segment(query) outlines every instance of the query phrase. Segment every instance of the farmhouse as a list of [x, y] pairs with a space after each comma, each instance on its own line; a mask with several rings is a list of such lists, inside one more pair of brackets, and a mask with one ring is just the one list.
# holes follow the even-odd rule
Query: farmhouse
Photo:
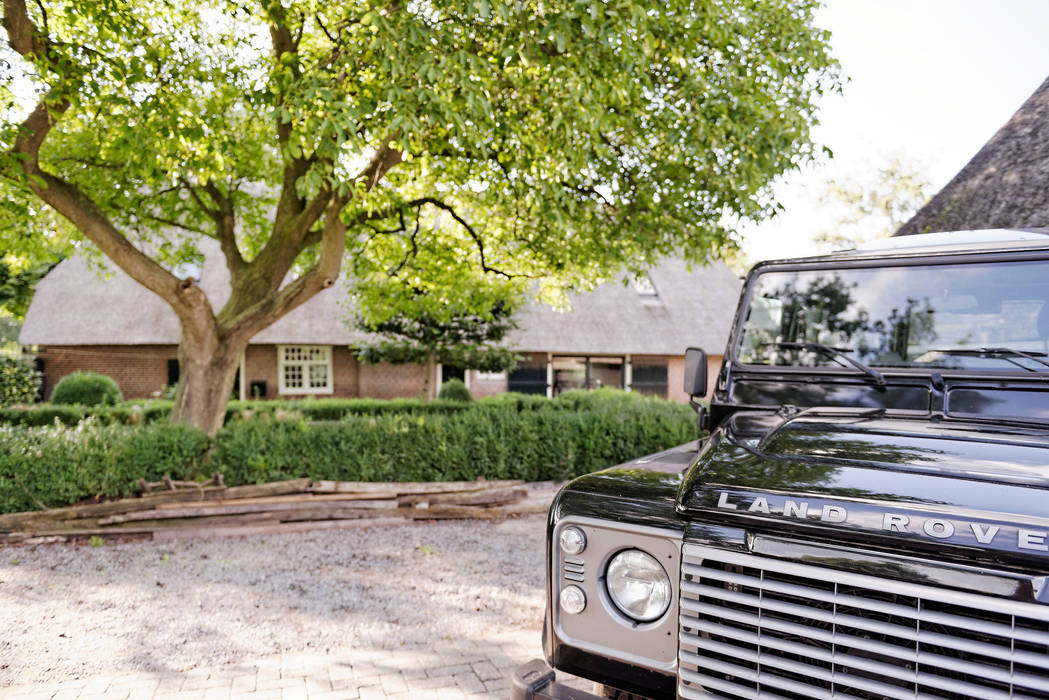
[[[691, 270], [680, 260], [665, 260], [642, 283], [614, 281], [572, 299], [572, 311], [562, 312], [539, 306], [526, 307], [518, 316], [519, 328], [506, 342], [524, 358], [513, 373], [489, 374], [438, 365], [427, 383], [424, 365], [359, 364], [349, 346], [363, 337], [346, 322], [351, 315], [345, 283], [324, 291], [256, 336], [243, 356], [235, 392], [243, 398], [264, 398], [317, 396], [389, 398], [415, 396], [453, 376], [463, 378], [475, 396], [514, 391], [554, 395], [568, 388], [618, 387], [685, 401], [681, 390], [684, 352], [689, 345], [707, 349], [713, 373], [718, 369], [741, 285], [736, 277], [722, 262]], [[39, 283], [19, 338], [21, 344], [34, 347], [44, 374], [46, 398], [58, 380], [77, 369], [95, 371], [116, 379], [127, 399], [156, 396], [178, 381], [177, 347], [181, 333], [175, 315], [165, 303], [112, 265], [101, 274], [97, 264], [76, 256], [61, 263]], [[215, 244], [205, 241], [201, 246], [206, 256], [202, 269], [189, 271], [218, 308], [229, 295], [229, 275]]]

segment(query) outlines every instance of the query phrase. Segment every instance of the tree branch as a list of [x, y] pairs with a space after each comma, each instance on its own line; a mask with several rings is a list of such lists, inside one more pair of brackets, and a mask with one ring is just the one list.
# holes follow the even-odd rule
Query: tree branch
[[321, 250], [318, 260], [308, 271], [274, 295], [268, 295], [240, 313], [228, 330], [227, 338], [246, 341], [275, 321], [307, 301], [321, 291], [332, 286], [336, 282], [345, 249], [346, 226], [341, 219], [341, 212], [347, 202], [347, 198], [337, 198], [330, 203], [325, 212], [325, 221], [321, 236]]
[[470, 236], [478, 249], [482, 270], [487, 273], [496, 274], [508, 279], [514, 279], [514, 275], [488, 265], [485, 259], [484, 240], [469, 223], [455, 211], [453, 207], [436, 198], [424, 197], [409, 201], [406, 206], [419, 207], [429, 204], [447, 212]]
[[[166, 300], [180, 314], [188, 313], [191, 307], [208, 304], [206, 296], [197, 289], [188, 292], [171, 273], [133, 246], [111, 222], [98, 205], [73, 184], [44, 171], [39, 167], [39, 149], [57, 121], [70, 107], [67, 90], [72, 86], [66, 80], [51, 88], [22, 123], [11, 152], [19, 157], [25, 185], [42, 200], [70, 221], [106, 255], [131, 277]], [[9, 45], [19, 54], [46, 62], [51, 44], [32, 23], [23, 0], [4, 0], [4, 16], [2, 22], [8, 34]]]
[[209, 181], [202, 186], [216, 207], [212, 217], [216, 223], [217, 238], [231, 274], [231, 280], [234, 284], [246, 265], [236, 241], [235, 224], [235, 211], [232, 196], [222, 191], [213, 181]]

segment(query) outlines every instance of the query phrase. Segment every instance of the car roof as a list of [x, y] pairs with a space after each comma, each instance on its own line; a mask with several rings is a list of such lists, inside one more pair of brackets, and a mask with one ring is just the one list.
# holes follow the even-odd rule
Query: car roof
[[963, 253], [984, 253], [1049, 249], [1049, 228], [1043, 229], [991, 229], [929, 233], [879, 239], [858, 246], [854, 249], [838, 251], [824, 255], [769, 261], [760, 264], [789, 263], [864, 259], [868, 258], [903, 257]]

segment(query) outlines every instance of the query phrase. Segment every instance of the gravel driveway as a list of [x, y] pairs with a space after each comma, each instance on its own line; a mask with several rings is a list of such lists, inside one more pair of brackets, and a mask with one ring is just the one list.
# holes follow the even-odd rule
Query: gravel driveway
[[543, 606], [545, 517], [534, 515], [495, 522], [471, 521], [436, 522], [261, 536], [78, 546], [58, 544], [0, 550], [0, 685], [44, 683], [101, 674], [179, 671], [281, 652], [331, 653], [359, 646], [385, 648], [424, 647], [448, 639], [476, 639], [513, 629], [534, 630], [538, 641]]

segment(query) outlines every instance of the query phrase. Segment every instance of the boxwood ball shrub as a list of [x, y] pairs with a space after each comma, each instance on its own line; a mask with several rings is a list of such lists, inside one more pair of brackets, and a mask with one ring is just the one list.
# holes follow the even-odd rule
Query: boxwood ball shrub
[[78, 371], [62, 378], [55, 387], [52, 393], [51, 402], [57, 404], [92, 406], [117, 405], [123, 401], [123, 397], [119, 387], [115, 381], [107, 376], [91, 372]]
[[0, 407], [31, 403], [36, 400], [41, 380], [41, 375], [32, 365], [28, 358], [0, 356]]
[[463, 381], [458, 379], [450, 379], [441, 386], [438, 396], [439, 399], [461, 401], [472, 401], [473, 397]]

